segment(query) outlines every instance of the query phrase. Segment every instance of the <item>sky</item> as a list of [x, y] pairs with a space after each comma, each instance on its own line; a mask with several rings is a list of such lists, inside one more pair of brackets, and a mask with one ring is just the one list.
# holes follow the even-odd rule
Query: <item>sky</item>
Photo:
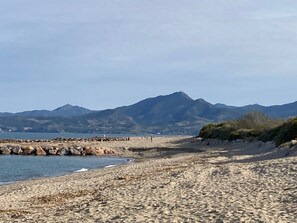
[[38, 109], [54, 109], [65, 104], [79, 105], [90, 109], [99, 110], [132, 104], [149, 97], [168, 94], [182, 90], [194, 99], [202, 98], [212, 103], [223, 103], [237, 106], [256, 103], [264, 105], [283, 104], [296, 101], [297, 65], [297, 0], [183, 0], [10, 0], [0, 2], [0, 112], [14, 112]]

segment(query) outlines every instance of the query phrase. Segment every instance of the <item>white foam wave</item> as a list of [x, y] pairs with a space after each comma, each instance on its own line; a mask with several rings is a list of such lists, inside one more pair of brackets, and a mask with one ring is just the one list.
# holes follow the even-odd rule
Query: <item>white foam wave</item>
[[103, 168], [110, 168], [115, 166], [117, 165], [108, 165]]
[[85, 168], [82, 168], [82, 169], [74, 171], [75, 172], [84, 172], [89, 170]]

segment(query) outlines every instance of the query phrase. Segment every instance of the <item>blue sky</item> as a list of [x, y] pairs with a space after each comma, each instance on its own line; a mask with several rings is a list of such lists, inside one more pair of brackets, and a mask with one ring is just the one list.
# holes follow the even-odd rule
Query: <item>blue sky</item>
[[229, 0], [55, 0], [10, 0], [0, 2], [0, 74], [1, 82], [0, 111], [19, 111], [37, 109], [52, 109], [67, 103], [78, 105], [97, 110], [131, 104], [148, 97], [167, 94], [177, 91], [184, 91], [194, 99], [203, 98], [212, 103], [218, 102], [233, 105], [241, 105], [257, 103], [265, 105], [280, 104], [296, 101], [297, 65], [297, 0], [243, 0], [239, 1]]

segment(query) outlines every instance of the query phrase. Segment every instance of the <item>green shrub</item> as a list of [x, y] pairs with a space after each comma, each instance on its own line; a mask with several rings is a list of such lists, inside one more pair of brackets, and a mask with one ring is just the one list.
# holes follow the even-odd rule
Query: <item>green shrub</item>
[[206, 138], [217, 138], [223, 140], [227, 140], [229, 137], [230, 132], [231, 132], [235, 129], [226, 123], [220, 123], [218, 124], [209, 124], [203, 127], [200, 132], [199, 137]]
[[283, 122], [280, 120], [271, 119], [271, 118], [259, 112], [252, 112], [245, 115], [234, 121], [233, 121], [236, 128], [239, 129], [246, 129], [255, 130], [260, 132], [274, 128], [278, 126]]
[[277, 146], [281, 144], [292, 140], [297, 138], [297, 116], [296, 118], [290, 119], [286, 122], [278, 127], [263, 133], [259, 138], [260, 139], [264, 141], [269, 141], [273, 140], [276, 144]]
[[229, 141], [239, 139], [246, 139], [258, 137], [261, 133], [261, 132], [255, 130], [249, 129], [239, 129], [234, 131], [229, 134], [229, 138], [228, 139]]
[[289, 120], [285, 123], [281, 120], [274, 120], [263, 114], [258, 112], [253, 112], [243, 116], [236, 120], [221, 123], [213, 124], [209, 124], [203, 127], [200, 132], [199, 137], [206, 138], [214, 138], [224, 140], [249, 139], [256, 139], [264, 141], [274, 141], [278, 145], [291, 140], [297, 138], [297, 117]]

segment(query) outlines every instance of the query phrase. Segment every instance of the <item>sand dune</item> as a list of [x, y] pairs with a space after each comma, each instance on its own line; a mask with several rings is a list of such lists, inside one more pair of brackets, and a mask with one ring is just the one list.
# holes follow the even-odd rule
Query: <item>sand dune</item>
[[151, 143], [149, 139], [139, 138], [134, 138], [128, 142], [111, 142], [101, 145], [114, 149], [123, 156], [135, 157], [137, 162], [99, 170], [72, 174], [67, 176], [57, 177], [28, 181], [0, 187], [0, 222], [296, 222], [297, 216], [297, 157], [288, 155], [288, 149], [276, 149], [272, 143], [252, 142], [254, 143], [238, 142], [231, 143], [214, 141], [200, 142], [192, 138], [155, 138]]

